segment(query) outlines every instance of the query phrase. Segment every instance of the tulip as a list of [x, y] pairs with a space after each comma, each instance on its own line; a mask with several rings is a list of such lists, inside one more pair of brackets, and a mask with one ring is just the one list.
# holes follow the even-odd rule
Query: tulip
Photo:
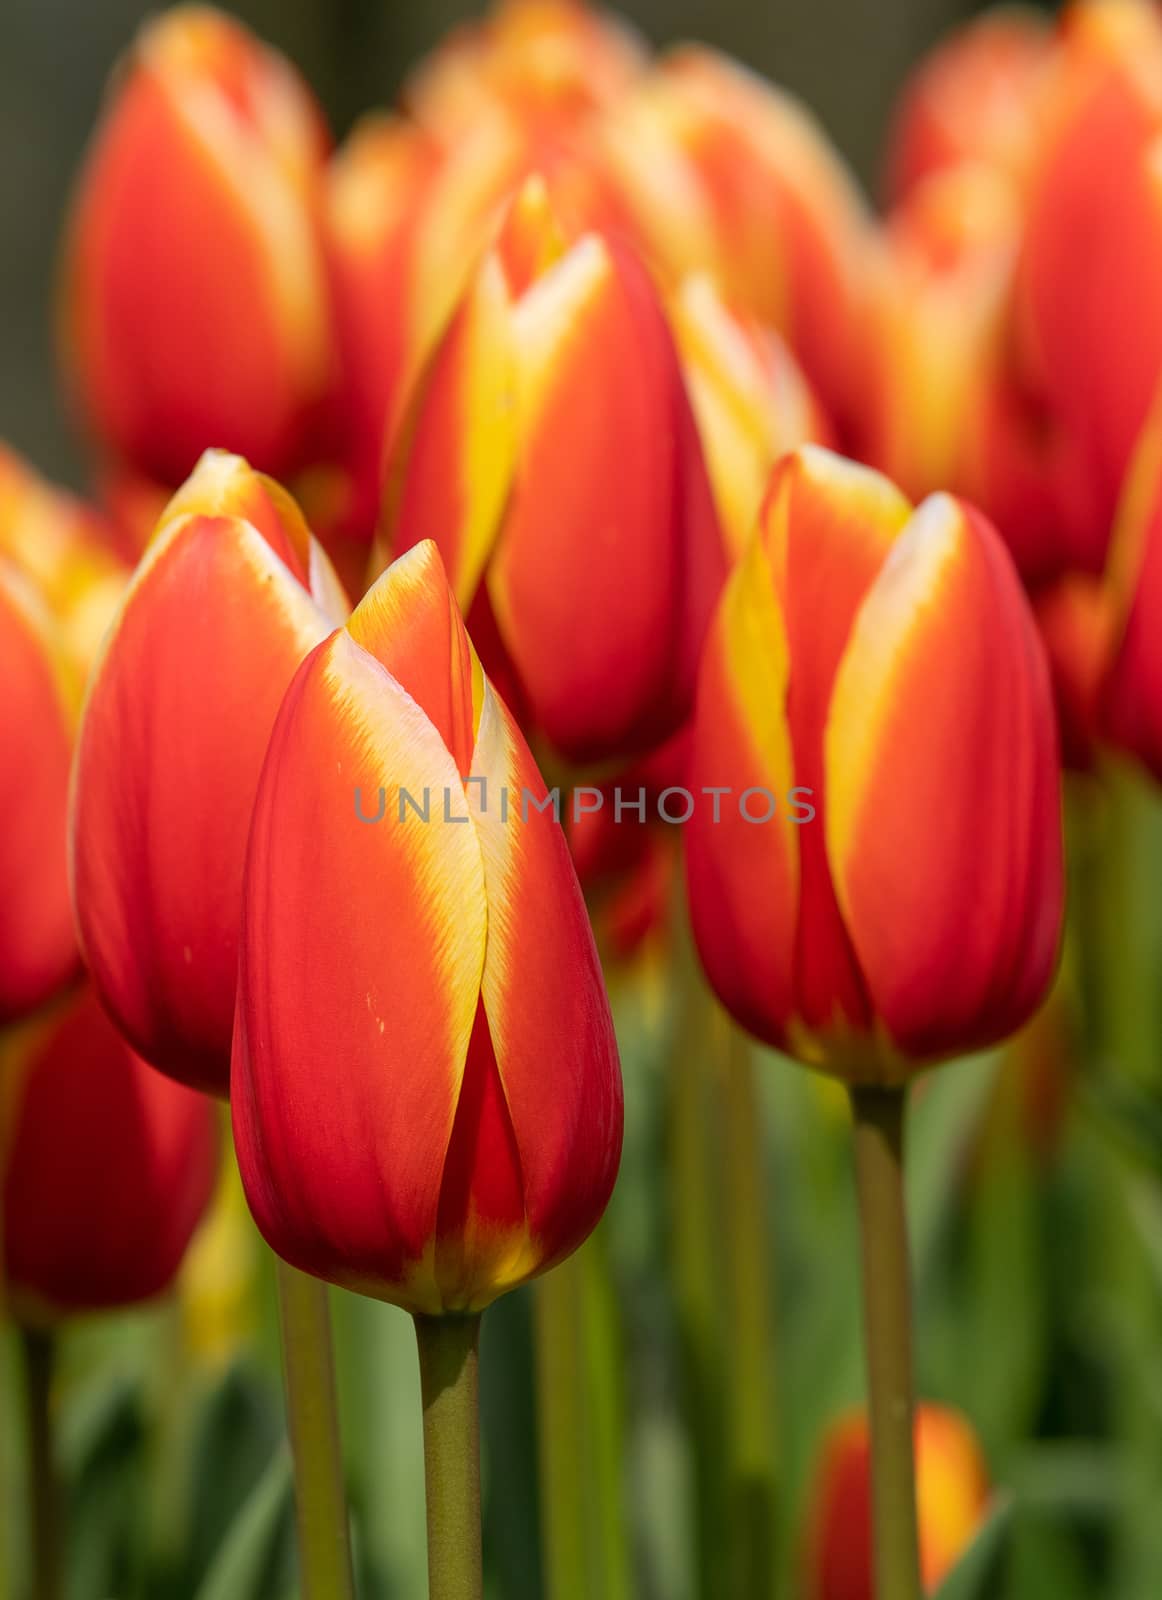
[[1105, 591], [1106, 607], [1105, 670], [1098, 692], [1098, 716], [1103, 732], [1112, 742], [1138, 759], [1157, 778], [1162, 780], [1162, 407], [1156, 407], [1139, 443], [1119, 506]]
[[71, 825], [73, 895], [82, 946], [100, 996], [133, 1047], [151, 1063], [192, 1086], [226, 1093], [234, 1004], [240, 895], [246, 838], [258, 775], [278, 704], [299, 662], [347, 610], [333, 573], [290, 497], [237, 458], [210, 452], [169, 506], [121, 606], [89, 689], [77, 745]]
[[125, 1307], [161, 1294], [172, 1282], [214, 1187], [218, 1139], [214, 1108], [203, 1098], [153, 1072], [123, 1043], [88, 986], [50, 1019], [9, 1043], [7, 1156], [3, 1195], [3, 1231], [6, 1283], [19, 1319], [35, 1326], [72, 1314]]
[[1045, 132], [1029, 194], [1026, 231], [1019, 276], [1019, 310], [1022, 345], [1029, 377], [1067, 431], [1089, 505], [1083, 566], [1093, 573], [1101, 572], [1120, 488], [1152, 399], [1162, 356], [1162, 196], [1157, 175], [1158, 138], [1162, 131], [1162, 98], [1156, 91], [1162, 67], [1162, 22], [1153, 6], [1137, 0], [1083, 0], [1063, 14], [1058, 62], [1044, 116]]
[[668, 305], [722, 527], [732, 560], [740, 557], [755, 521], [771, 468], [781, 455], [807, 441], [830, 443], [831, 427], [790, 349], [776, 332], [733, 313], [709, 276], [699, 274], [685, 280]]
[[64, 640], [37, 594], [17, 572], [0, 559], [0, 808], [0, 1023], [34, 1011], [76, 975], [78, 960], [68, 894], [66, 846], [66, 820], [69, 768], [72, 755], [75, 687], [70, 678]]
[[325, 273], [317, 226], [326, 137], [312, 97], [288, 64], [219, 11], [186, 5], [146, 24], [114, 89], [77, 189], [66, 242], [61, 350], [66, 378], [100, 451], [171, 487], [182, 481], [208, 445], [243, 451], [264, 469], [284, 474], [298, 467], [311, 447], [311, 423], [329, 382], [330, 341]]
[[1112, 642], [1111, 634], [1114, 623], [1112, 598], [1107, 584], [1084, 573], [1071, 573], [1033, 596], [1034, 613], [1048, 661], [1058, 715], [1063, 761], [1067, 768], [1084, 772], [1092, 767], [1101, 738], [1101, 701]]
[[[811, 1528], [805, 1574], [806, 1600], [875, 1600], [871, 1543], [870, 1488], [870, 1443], [866, 1416], [861, 1412], [839, 1419], [827, 1433], [811, 1493]], [[933, 1594], [954, 1566], [982, 1522], [989, 1495], [988, 1471], [976, 1436], [968, 1420], [958, 1411], [931, 1403], [920, 1404], [915, 1421], [917, 1489], [923, 1583], [927, 1593]]]
[[[730, 786], [716, 823], [710, 799], [697, 806], [687, 829], [688, 887], [695, 934], [709, 979], [732, 1014], [761, 1039], [855, 1083], [900, 1084], [922, 1063], [982, 1047], [1011, 1033], [1036, 1008], [1055, 967], [1062, 908], [1062, 850], [1056, 740], [1046, 663], [1009, 557], [983, 516], [946, 495], [931, 496], [916, 512], [886, 478], [808, 445], [777, 466], [749, 552], [731, 576], [711, 627], [699, 680], [690, 782], [695, 792]], [[807, 790], [815, 815], [805, 820], [786, 797]]]
[[644, 268], [620, 246], [595, 233], [566, 244], [548, 208], [543, 186], [534, 181], [523, 190], [435, 354], [410, 422], [392, 453], [387, 524], [397, 554], [431, 534], [439, 543], [459, 603], [482, 640], [493, 630], [503, 670], [511, 670], [535, 727], [562, 756], [577, 762], [634, 755], [661, 743], [688, 715], [699, 648], [725, 563], [710, 490], [670, 330]]
[[621, 1145], [621, 1093], [616, 1048], [592, 938], [566, 845], [524, 740], [483, 674], [460, 620], [436, 548], [427, 541], [387, 570], [340, 630], [307, 657], [279, 711], [257, 796], [246, 870], [232, 1105], [240, 1172], [258, 1226], [277, 1253], [305, 1271], [422, 1314], [470, 1313], [573, 1251], [595, 1225], [610, 1195]]
[[709, 271], [729, 303], [785, 336], [831, 416], [844, 421], [854, 400], [851, 355], [860, 299], [859, 272], [866, 222], [857, 187], [817, 124], [794, 99], [709, 49], [688, 46], [671, 52], [607, 113], [595, 138], [645, 254], [672, 284], [694, 271]]
[[966, 163], [982, 163], [1023, 179], [1034, 159], [1042, 98], [1052, 71], [1053, 37], [1047, 21], [1034, 10], [998, 7], [957, 28], [924, 57], [906, 82], [893, 119], [886, 170], [888, 196], [896, 201], [933, 174]]
[[121, 597], [129, 573], [117, 551], [115, 531], [90, 508], [41, 478], [14, 452], [0, 445], [0, 559], [17, 569], [50, 612], [76, 686], [84, 683], [94, 662], [102, 636]]

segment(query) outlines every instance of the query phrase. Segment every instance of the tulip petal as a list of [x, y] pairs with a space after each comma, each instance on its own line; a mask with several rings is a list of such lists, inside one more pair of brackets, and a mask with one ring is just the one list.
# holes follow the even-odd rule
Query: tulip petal
[[622, 1137], [622, 1092], [617, 1048], [593, 937], [565, 840], [528, 747], [506, 708], [488, 686], [485, 695], [472, 771], [485, 781], [472, 789], [473, 816], [482, 854], [488, 899], [488, 938], [481, 993], [496, 1062], [519, 1157], [526, 1213], [524, 1229], [498, 1238], [488, 1274], [492, 1295], [570, 1253], [587, 1234], [608, 1200], [617, 1171]]
[[[442, 1310], [434, 1260], [441, 1186], [476, 1015], [484, 959], [487, 914], [480, 852], [455, 763], [430, 719], [385, 669], [342, 630], [310, 656], [289, 689], [274, 730], [256, 801], [246, 873], [232, 1100], [239, 1163], [251, 1209], [270, 1244], [295, 1265], [371, 1295], [388, 1295], [413, 1310]], [[399, 805], [405, 792], [431, 809], [427, 821]], [[376, 809], [370, 797], [384, 789], [383, 820], [369, 826]], [[352, 803], [355, 785], [364, 799], [363, 820]]]
[[73, 975], [79, 961], [68, 896], [67, 863], [67, 799], [72, 737], [50, 620], [40, 613], [33, 596], [8, 569], [0, 568], [0, 807], [0, 833], [0, 1023], [34, 1010]]
[[[992, 1044], [1024, 1021], [1043, 994], [1055, 965], [1062, 913], [1062, 849], [1058, 757], [1046, 661], [1008, 554], [983, 517], [941, 494], [926, 501], [908, 524], [861, 607], [838, 672], [824, 740], [828, 795], [826, 845], [839, 902], [875, 1008], [892, 1043], [915, 1060]], [[885, 1052], [868, 1069], [880, 1076], [908, 1070]]]
[[196, 1086], [225, 1092], [233, 1018], [239, 901], [251, 807], [266, 744], [283, 693], [305, 653], [331, 630], [331, 624], [255, 529], [243, 521], [197, 516], [174, 521], [150, 548], [131, 584], [92, 681], [78, 742], [72, 813], [73, 896], [84, 951], [102, 998], [135, 1048], [152, 1063]]

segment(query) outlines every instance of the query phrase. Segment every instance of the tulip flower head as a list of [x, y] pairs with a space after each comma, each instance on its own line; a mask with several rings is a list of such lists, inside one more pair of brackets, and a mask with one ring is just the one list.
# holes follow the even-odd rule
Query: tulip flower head
[[[812, 1498], [812, 1529], [807, 1557], [806, 1600], [875, 1600], [872, 1553], [870, 1448], [867, 1418], [862, 1412], [840, 1419], [830, 1431], [824, 1445]], [[976, 1532], [986, 1511], [989, 1489], [987, 1468], [974, 1430], [959, 1412], [930, 1403], [919, 1404], [915, 1420], [916, 1487], [922, 1581], [926, 1593], [934, 1594]]]
[[593, 232], [568, 245], [548, 207], [544, 186], [534, 180], [521, 191], [434, 357], [391, 461], [387, 522], [393, 549], [400, 554], [428, 535], [437, 538], [459, 602], [477, 633], [477, 611], [485, 609], [538, 730], [560, 755], [577, 762], [631, 756], [660, 744], [689, 713], [699, 648], [724, 569], [724, 555], [705, 468], [671, 332], [645, 268], [623, 248]]
[[3, 1240], [6, 1289], [22, 1322], [39, 1324], [65, 1315], [124, 1307], [159, 1294], [170, 1285], [213, 1190], [219, 1138], [214, 1108], [204, 1098], [158, 1074], [133, 1054], [87, 987], [51, 1019], [9, 1042], [4, 1074], [6, 1164], [3, 1187]]
[[425, 541], [385, 572], [340, 630], [309, 655], [291, 685], [277, 718], [258, 791], [246, 869], [232, 1091], [235, 1140], [246, 1196], [261, 1231], [276, 1252], [304, 1271], [419, 1313], [470, 1312], [570, 1253], [597, 1223], [611, 1191], [620, 1153], [622, 1102], [616, 1046], [594, 945], [566, 844], [524, 740], [479, 667], [434, 546]]
[[[690, 785], [695, 794], [727, 793], [732, 799], [698, 804], [687, 826], [688, 888], [695, 936], [710, 981], [734, 1017], [763, 1040], [853, 1082], [899, 1084], [920, 1064], [984, 1046], [1012, 1032], [1036, 1008], [1055, 969], [1062, 910], [1062, 847], [1056, 734], [1046, 662], [1010, 557], [981, 514], [946, 495], [934, 495], [915, 511], [888, 479], [807, 445], [776, 467], [756, 534], [724, 591], [708, 640], [698, 688]], [[782, 804], [799, 787], [810, 791], [812, 814]]]
[[92, 679], [78, 739], [71, 820], [73, 897], [84, 954], [102, 999], [130, 1042], [152, 1064], [189, 1084], [226, 1093], [232, 1031], [242, 870], [252, 802], [266, 744], [283, 693], [301, 659], [348, 610], [334, 574], [289, 496], [237, 458], [210, 452], [170, 505], [125, 597]]
[[329, 381], [329, 335], [325, 275], [317, 225], [326, 137], [311, 95], [287, 63], [227, 17], [207, 7], [183, 5], [144, 26], [97, 133], [76, 197], [65, 252], [62, 355], [67, 379], [101, 451], [166, 485], [180, 484], [209, 445], [243, 451], [266, 470], [283, 474], [299, 466], [312, 417]]
[[10, 1021], [37, 1009], [77, 973], [78, 959], [68, 895], [66, 840], [68, 779], [74, 739], [74, 689], [69, 674], [65, 640], [36, 592], [17, 571], [0, 559], [0, 813], [0, 1022]]

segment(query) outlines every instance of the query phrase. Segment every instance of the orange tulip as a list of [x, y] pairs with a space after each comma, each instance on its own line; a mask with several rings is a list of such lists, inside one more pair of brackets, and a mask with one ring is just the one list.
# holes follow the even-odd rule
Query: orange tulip
[[805, 442], [831, 443], [831, 427], [790, 350], [779, 335], [747, 318], [735, 315], [708, 276], [699, 274], [685, 280], [669, 302], [670, 316], [724, 534], [732, 560], [740, 556], [754, 524], [770, 470], [781, 455]]
[[594, 1227], [610, 1195], [620, 1152], [622, 1105], [616, 1046], [593, 941], [564, 838], [526, 744], [484, 675], [463, 627], [435, 547], [426, 541], [388, 570], [338, 631], [309, 657], [292, 683], [277, 719], [257, 796], [246, 871], [232, 1098], [236, 1149], [249, 1204], [267, 1241], [303, 1271], [423, 1313], [470, 1312], [570, 1253]]
[[219, 1136], [213, 1107], [198, 1095], [162, 1077], [134, 1056], [112, 1025], [88, 987], [55, 1016], [23, 1039], [10, 1041], [4, 1076], [6, 1160], [2, 1209], [5, 1285], [20, 1320], [36, 1325], [64, 1315], [125, 1306], [157, 1295], [170, 1285], [213, 1190]]
[[1162, 363], [1162, 183], [1159, 178], [1162, 129], [1162, 18], [1146, 0], [1083, 0], [1064, 13], [1059, 58], [1046, 111], [1042, 148], [1031, 187], [1019, 282], [1022, 337], [1030, 376], [1068, 432], [1089, 503], [1085, 569], [1101, 571], [1119, 490], [1148, 410]]
[[94, 438], [104, 452], [167, 485], [179, 484], [209, 445], [243, 451], [266, 470], [284, 473], [296, 468], [308, 447], [311, 423], [329, 380], [330, 340], [323, 259], [317, 234], [325, 134], [310, 93], [285, 61], [220, 12], [186, 5], [146, 24], [116, 85], [81, 178], [69, 227], [65, 260], [62, 352], [66, 375]]
[[1099, 719], [1107, 738], [1139, 759], [1157, 778], [1162, 779], [1162, 405], [1158, 405], [1142, 435], [1123, 493], [1113, 538], [1105, 594], [1106, 606], [1105, 671], [1099, 692]]
[[234, 1004], [239, 896], [250, 811], [266, 743], [283, 693], [301, 659], [347, 611], [334, 576], [290, 497], [237, 458], [210, 452], [170, 505], [128, 591], [92, 680], [78, 741], [72, 812], [73, 896], [85, 956], [102, 999], [133, 1046], [151, 1063], [193, 1086], [226, 1092]]
[[1036, 1007], [1054, 971], [1062, 912], [1062, 849], [1057, 745], [1047, 668], [1011, 559], [983, 516], [947, 495], [932, 496], [916, 512], [888, 479], [808, 445], [776, 467], [755, 538], [728, 583], [711, 628], [699, 678], [690, 786], [698, 800], [687, 826], [688, 890], [697, 944], [712, 984], [733, 1016], [759, 1037], [854, 1083], [901, 1084], [918, 1064], [986, 1045], [1012, 1032]]
[[688, 715], [699, 648], [724, 567], [721, 538], [673, 339], [647, 273], [627, 251], [594, 232], [567, 245], [548, 209], [543, 185], [534, 181], [523, 189], [441, 342], [391, 458], [387, 524], [396, 554], [430, 535], [439, 542], [457, 597], [479, 639], [492, 633], [538, 728], [561, 755], [576, 761], [632, 755], [658, 744]]
[[[875, 1600], [870, 1506], [871, 1486], [870, 1451], [866, 1416], [860, 1411], [836, 1421], [825, 1440], [811, 1496], [811, 1531], [807, 1556], [805, 1591], [807, 1600]], [[929, 1402], [917, 1406], [915, 1430], [917, 1504], [922, 1582], [927, 1593], [934, 1593], [974, 1536], [985, 1514], [989, 1493], [989, 1474], [972, 1425], [958, 1412]]]
[[13, 567], [0, 560], [0, 805], [0, 1023], [36, 1010], [76, 973], [78, 960], [68, 893], [66, 854], [66, 817], [69, 768], [72, 755], [75, 685], [70, 678], [63, 638], [36, 592]]
[[910, 76], [898, 103], [889, 142], [887, 187], [890, 198], [898, 200], [926, 178], [964, 162], [983, 163], [1022, 178], [1034, 159], [1042, 99], [1052, 68], [1053, 34], [1045, 18], [1031, 9], [998, 6], [954, 30], [928, 54]]
[[645, 253], [671, 283], [694, 271], [709, 271], [728, 301], [784, 335], [831, 415], [845, 420], [853, 401], [851, 352], [860, 296], [858, 275], [866, 216], [854, 182], [811, 116], [790, 97], [708, 48], [684, 47], [671, 52], [608, 112], [595, 138]]

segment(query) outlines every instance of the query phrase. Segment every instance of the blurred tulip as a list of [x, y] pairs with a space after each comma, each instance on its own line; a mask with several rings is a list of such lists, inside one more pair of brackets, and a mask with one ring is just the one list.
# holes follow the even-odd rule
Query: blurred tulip
[[25, 1036], [4, 1068], [8, 1122], [2, 1211], [6, 1286], [19, 1319], [34, 1326], [64, 1315], [116, 1308], [153, 1297], [169, 1287], [213, 1189], [219, 1141], [214, 1110], [202, 1097], [163, 1078], [133, 1055], [105, 1015], [88, 986], [59, 1013]]
[[500, 0], [485, 19], [464, 24], [448, 35], [434, 52], [411, 73], [403, 95], [409, 110], [422, 126], [450, 147], [474, 136], [481, 118], [500, 105], [533, 131], [551, 133], [574, 124], [616, 99], [644, 68], [644, 46], [623, 22], [576, 0]]
[[781, 455], [805, 442], [830, 443], [830, 426], [790, 350], [778, 334], [732, 313], [708, 276], [698, 275], [685, 280], [670, 302], [670, 314], [724, 534], [733, 560], [740, 556], [752, 530], [771, 468]]
[[329, 377], [330, 344], [324, 264], [317, 230], [326, 135], [310, 93], [287, 63], [228, 17], [207, 7], [184, 5], [146, 24], [113, 90], [79, 184], [66, 240], [62, 353], [66, 376], [94, 438], [104, 453], [167, 485], [179, 484], [208, 445], [243, 451], [264, 469], [284, 474], [299, 466]]
[[988, 1045], [1019, 1027], [1041, 1000], [1055, 967], [1062, 912], [1062, 847], [1057, 746], [1046, 662], [1012, 564], [996, 533], [976, 510], [943, 494], [931, 497], [916, 512], [886, 478], [808, 445], [776, 467], [754, 541], [730, 578], [712, 625], [699, 680], [690, 786], [698, 800], [686, 829], [688, 886], [696, 941], [712, 985], [734, 1017], [764, 1040], [855, 1083], [900, 1084], [920, 1064]]
[[1088, 501], [1088, 524], [1081, 566], [1097, 574], [1102, 568], [1118, 493], [1162, 368], [1162, 26], [1157, 9], [1143, 0], [1082, 0], [1063, 14], [1059, 55], [1045, 117], [1042, 148], [1031, 187], [1019, 281], [1022, 340], [1030, 376], [1068, 432]]
[[687, 46], [673, 51], [619, 101], [604, 120], [600, 138], [601, 155], [621, 193], [645, 253], [672, 283], [698, 270], [710, 273], [730, 304], [783, 333], [833, 418], [845, 421], [853, 401], [851, 353], [860, 296], [858, 274], [866, 216], [857, 188], [824, 134], [798, 102], [726, 58], [704, 48]]
[[1034, 613], [1048, 660], [1058, 714], [1063, 759], [1067, 767], [1081, 771], [1090, 769], [1100, 737], [1100, 698], [1110, 650], [1113, 610], [1107, 584], [1082, 573], [1073, 573], [1033, 597]]
[[577, 762], [629, 756], [656, 746], [688, 716], [701, 638], [724, 572], [725, 558], [695, 426], [669, 327], [644, 268], [624, 249], [595, 233], [568, 245], [549, 210], [543, 185], [534, 180], [522, 190], [437, 351], [392, 455], [385, 525], [395, 554], [431, 535], [438, 540], [458, 599], [477, 638], [494, 637], [539, 730], [562, 756]]
[[18, 572], [0, 559], [0, 792], [0, 1023], [34, 1011], [74, 976], [79, 964], [68, 894], [66, 840], [66, 813], [76, 691], [61, 633], [35, 591]]
[[37, 593], [52, 617], [73, 678], [76, 698], [94, 662], [102, 638], [124, 590], [129, 572], [117, 551], [115, 531], [84, 504], [39, 477], [16, 453], [0, 445], [0, 559], [17, 569]]
[[1162, 406], [1160, 402], [1144, 430], [1122, 495], [1112, 545], [1107, 583], [1109, 612], [1107, 668], [1100, 692], [1100, 718], [1105, 735], [1137, 758], [1162, 781]]
[[913, 70], [898, 101], [889, 141], [885, 183], [890, 200], [896, 201], [933, 174], [966, 162], [987, 164], [1015, 177], [1025, 177], [1034, 157], [1042, 97], [1051, 68], [1054, 35], [1043, 13], [1021, 6], [997, 5], [952, 31]]
[[340, 630], [304, 662], [279, 712], [257, 798], [246, 871], [232, 1104], [239, 1169], [258, 1226], [277, 1253], [307, 1272], [420, 1313], [471, 1312], [570, 1253], [594, 1227], [610, 1195], [620, 1152], [622, 1105], [616, 1046], [593, 941], [566, 845], [525, 742], [479, 668], [434, 546], [425, 542], [387, 571]]
[[253, 796], [275, 712], [298, 663], [348, 609], [333, 573], [289, 495], [236, 458], [211, 451], [170, 504], [128, 591], [92, 680], [79, 736], [73, 781], [72, 864], [74, 906], [85, 956], [102, 999], [133, 1046], [155, 1066], [197, 1087], [226, 1093], [234, 1003], [238, 922], [243, 862]]
[[[870, 1505], [871, 1477], [867, 1418], [861, 1411], [838, 1420], [826, 1436], [811, 1495], [811, 1527], [805, 1577], [806, 1600], [875, 1600]], [[989, 1494], [988, 1471], [972, 1425], [959, 1412], [930, 1403], [919, 1404], [915, 1419], [916, 1485], [922, 1581], [927, 1594], [934, 1594], [983, 1521]]]
[[258, 1320], [260, 1286], [258, 1276], [260, 1242], [246, 1206], [232, 1152], [227, 1146], [215, 1193], [185, 1256], [177, 1283], [187, 1347], [196, 1360], [210, 1367], [224, 1367], [237, 1357], [253, 1336]]

